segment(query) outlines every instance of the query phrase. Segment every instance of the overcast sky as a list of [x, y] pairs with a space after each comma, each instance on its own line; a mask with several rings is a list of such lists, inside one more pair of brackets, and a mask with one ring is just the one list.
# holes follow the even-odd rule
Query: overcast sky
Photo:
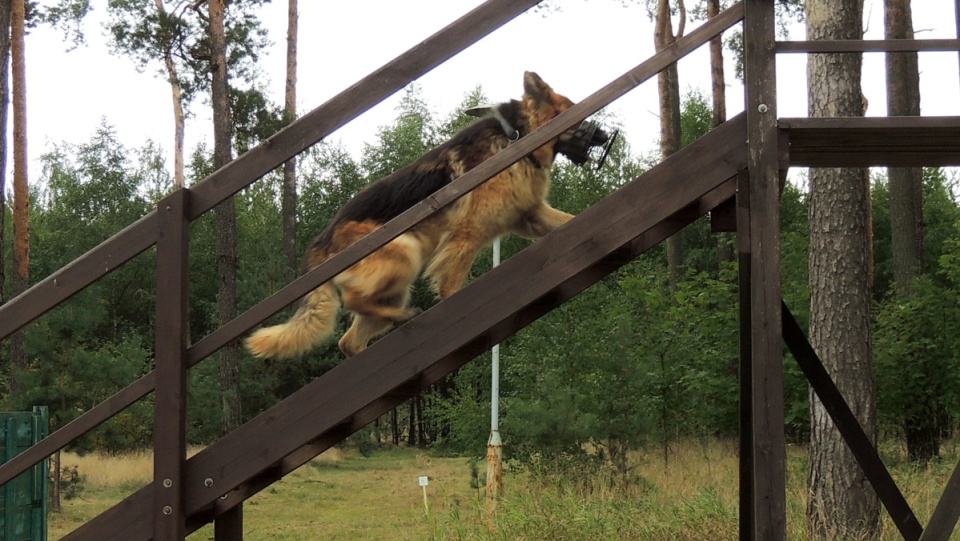
[[[653, 54], [652, 27], [640, 0], [553, 0], [559, 10], [529, 11], [419, 80], [428, 103], [437, 115], [447, 114], [478, 84], [493, 102], [516, 98], [522, 93], [522, 71], [535, 70], [558, 91], [576, 101], [586, 97]], [[132, 61], [109, 55], [101, 26], [105, 0], [93, 0], [95, 12], [86, 25], [88, 45], [66, 53], [59, 34], [47, 28], [36, 28], [27, 38], [28, 139], [31, 164], [57, 142], [83, 143], [90, 138], [103, 118], [115, 128], [126, 147], [137, 148], [150, 138], [169, 152], [172, 145], [172, 118], [169, 86], [152, 71], [137, 73]], [[314, 108], [479, 4], [481, 0], [353, 0], [347, 3], [301, 0], [298, 97], [300, 114]], [[956, 53], [921, 53], [922, 115], [960, 115], [960, 70]], [[628, 139], [636, 152], [654, 148], [657, 135], [657, 102], [655, 82], [651, 80], [609, 107], [625, 123]], [[273, 100], [282, 104], [287, 1], [275, 0], [261, 14], [274, 45], [261, 64]], [[780, 117], [806, 116], [805, 56], [781, 54], [778, 60], [778, 96]], [[952, 0], [914, 0], [914, 26], [921, 38], [953, 38], [956, 34]], [[375, 139], [377, 127], [393, 121], [398, 94], [331, 136], [355, 152]], [[864, 92], [869, 101], [868, 115], [886, 114], [882, 53], [864, 55]], [[681, 93], [693, 87], [709, 93], [709, 75], [705, 49], [686, 58], [680, 65]], [[188, 151], [200, 140], [211, 140], [212, 129], [205, 101], [192, 106], [194, 118], [187, 126]], [[867, 39], [883, 38], [883, 0], [865, 0]], [[743, 97], [727, 55], [728, 115], [741, 111]], [[802, 24], [792, 30], [791, 39], [804, 39]], [[41, 175], [34, 165], [31, 178]]]

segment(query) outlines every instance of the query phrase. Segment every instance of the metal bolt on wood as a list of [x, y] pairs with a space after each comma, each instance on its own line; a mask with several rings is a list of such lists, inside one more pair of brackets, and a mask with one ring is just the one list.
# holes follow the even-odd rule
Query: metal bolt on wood
[[171, 479], [167, 478], [168, 479], [164, 479], [162, 483], [165, 488], [171, 488], [173, 484]]

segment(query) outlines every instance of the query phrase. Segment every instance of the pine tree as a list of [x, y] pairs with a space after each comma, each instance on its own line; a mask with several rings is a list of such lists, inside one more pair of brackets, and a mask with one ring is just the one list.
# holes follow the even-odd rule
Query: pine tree
[[[870, 275], [872, 259], [870, 241], [869, 183], [865, 169], [812, 169], [810, 173], [810, 339], [869, 438], [876, 440], [876, 420], [870, 310]], [[879, 504], [876, 496], [823, 406], [811, 390], [811, 464], [807, 513], [811, 531], [818, 539], [859, 538], [876, 532], [879, 521]], [[809, 110], [810, 117], [863, 116], [864, 106], [860, 85], [862, 54], [816, 54], [808, 56]], [[863, 0], [809, 0], [806, 4], [807, 36], [811, 39], [862, 39]]]

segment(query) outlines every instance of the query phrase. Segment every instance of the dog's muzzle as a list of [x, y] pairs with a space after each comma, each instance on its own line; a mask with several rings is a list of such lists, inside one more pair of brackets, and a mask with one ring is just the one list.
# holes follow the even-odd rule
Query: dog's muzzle
[[585, 119], [576, 130], [568, 131], [560, 135], [555, 146], [555, 151], [565, 156], [577, 165], [583, 165], [595, 156], [591, 154], [600, 154], [595, 158], [597, 161], [597, 170], [601, 168], [611, 149], [619, 133], [619, 129], [609, 133], [600, 128], [598, 124]]

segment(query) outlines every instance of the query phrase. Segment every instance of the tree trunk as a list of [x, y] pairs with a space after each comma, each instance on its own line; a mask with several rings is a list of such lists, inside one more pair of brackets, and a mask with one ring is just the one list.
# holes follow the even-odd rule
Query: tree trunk
[[[876, 441], [875, 388], [872, 361], [872, 340], [870, 322], [870, 262], [869, 186], [866, 169], [813, 169], [810, 173], [810, 340], [869, 437]], [[815, 393], [811, 392], [811, 466], [809, 480], [808, 520], [812, 537], [825, 539], [860, 538], [873, 535], [879, 526], [879, 501]], [[861, 54], [821, 54], [808, 56], [809, 112], [811, 117], [862, 116], [864, 108], [860, 85]], [[808, 39], [862, 39], [862, 0], [807, 0], [806, 13]]]
[[[714, 127], [718, 126], [727, 120], [725, 101], [725, 79], [723, 61], [723, 53], [722, 34], [710, 40], [709, 46], [710, 54], [712, 103], [713, 123]], [[707, 0], [707, 10], [708, 20], [720, 14], [720, 5], [719, 0]]]
[[[17, 296], [29, 287], [29, 258], [30, 254], [29, 203], [27, 156], [25, 49], [25, 0], [13, 0], [11, 6], [11, 41], [10, 45], [12, 74], [13, 136], [13, 225], [14, 239], [13, 262], [13, 297]], [[27, 356], [25, 348], [25, 330], [21, 329], [13, 334], [10, 347], [11, 365], [10, 389], [12, 396], [17, 397], [21, 394], [18, 372], [27, 368]]]
[[427, 436], [426, 424], [424, 412], [425, 406], [425, 401], [422, 392], [416, 396], [417, 404], [417, 408], [419, 413], [417, 426], [418, 428], [418, 447], [426, 449], [429, 444]]
[[[214, 129], [214, 164], [217, 169], [230, 162], [232, 154], [231, 146], [233, 126], [229, 98], [229, 85], [226, 55], [225, 18], [224, 0], [208, 0], [210, 32], [212, 84], [211, 89]], [[220, 326], [237, 317], [236, 281], [237, 261], [237, 227], [234, 200], [231, 196], [215, 208], [217, 236], [217, 253], [219, 280], [218, 301]], [[225, 434], [235, 429], [241, 424], [241, 411], [239, 365], [239, 350], [236, 342], [231, 342], [220, 350], [220, 381], [222, 413], [222, 429]], [[233, 533], [242, 531], [242, 508], [238, 506], [227, 515], [218, 519], [215, 534], [217, 539], [228, 539]]]
[[[665, 159], [680, 149], [681, 139], [680, 100], [678, 69], [675, 63], [658, 74], [658, 89], [660, 108], [660, 141], [661, 159]], [[659, 52], [676, 42], [677, 38], [681, 36], [685, 18], [682, 0], [678, 2], [682, 14], [679, 31], [674, 34], [670, 13], [669, 0], [658, 0], [654, 34], [655, 50]], [[674, 291], [682, 278], [684, 260], [683, 233], [680, 232], [668, 238], [666, 243], [670, 285]]]
[[[888, 168], [888, 175], [890, 194], [890, 206], [894, 294], [903, 298], [911, 296], [915, 279], [923, 273], [923, 221], [922, 208], [923, 168]], [[920, 101], [918, 59], [916, 51], [899, 53], [886, 53], [888, 116], [918, 116], [920, 112]], [[917, 398], [926, 402], [931, 415], [912, 420], [904, 429], [908, 452], [911, 460], [924, 463], [939, 455], [939, 438], [938, 417], [934, 414], [939, 408], [939, 398], [934, 396], [918, 396]], [[885, 0], [885, 39], [912, 39], [914, 35], [910, 0]]]
[[392, 409], [391, 414], [392, 440], [394, 446], [399, 446], [400, 442], [400, 435], [398, 419], [398, 412], [396, 407]]
[[[283, 250], [287, 266], [289, 280], [295, 278], [299, 267], [296, 235], [297, 223], [296, 219], [297, 202], [296, 157], [284, 163], [284, 176], [282, 194]], [[289, 0], [288, 9], [288, 18], [285, 97], [285, 116], [287, 122], [292, 122], [296, 117], [297, 48], [298, 34], [298, 0]]]
[[[728, 119], [725, 104], [725, 82], [722, 34], [710, 40], [709, 48], [710, 53], [712, 106], [713, 126], [717, 127]], [[735, 235], [731, 233], [717, 233], [717, 254], [718, 264], [733, 262], [736, 256], [735, 243]], [[720, 14], [720, 0], [707, 0], [707, 12], [708, 20]]]
[[[209, 0], [212, 63], [212, 98], [214, 126], [214, 168], [222, 167], [231, 161], [232, 127], [226, 57], [226, 46], [224, 30], [224, 0]], [[218, 304], [221, 326], [235, 318], [237, 313], [236, 286], [237, 252], [236, 215], [234, 201], [231, 197], [216, 207], [218, 269], [219, 275]], [[221, 386], [223, 415], [222, 424], [225, 433], [239, 427], [241, 420], [240, 411], [238, 349], [235, 342], [221, 349]]]
[[[922, 209], [922, 168], [889, 168], [888, 173], [891, 202], [892, 249], [894, 285], [898, 293], [908, 295], [915, 279], [923, 272]], [[887, 99], [889, 116], [918, 116], [920, 112], [918, 61], [916, 52], [886, 53]], [[914, 38], [910, 0], [885, 0], [885, 39], [910, 39]]]
[[408, 446], [412, 448], [416, 446], [416, 408], [417, 402], [416, 397], [412, 397], [409, 402], [410, 406], [410, 410], [408, 428]]
[[[174, 113], [175, 128], [174, 163], [174, 175], [175, 187], [180, 188], [185, 187], [184, 157], [185, 114], [183, 107], [182, 89], [180, 85], [178, 72], [170, 47], [164, 53], [164, 62], [171, 91]], [[155, 0], [157, 13], [163, 16], [167, 14], [162, 0]]]
[[7, 134], [8, 103], [10, 99], [8, 60], [10, 55], [10, 33], [12, 0], [0, 0], [0, 54], [0, 106], [0, 304], [4, 303], [6, 298], [5, 293], [6, 276], [5, 271], [5, 244], [6, 184], [7, 157], [8, 155]]
[[62, 507], [61, 486], [62, 488], [62, 471], [61, 450], [57, 450], [51, 461], [53, 469], [53, 477], [51, 485], [50, 504], [50, 509], [55, 512], [61, 511]]

